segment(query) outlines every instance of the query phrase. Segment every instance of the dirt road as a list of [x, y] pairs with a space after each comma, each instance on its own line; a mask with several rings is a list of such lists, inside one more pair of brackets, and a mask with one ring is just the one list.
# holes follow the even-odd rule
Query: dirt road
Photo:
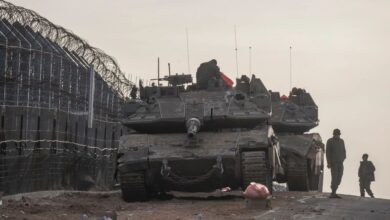
[[[97, 193], [89, 192], [41, 192], [12, 196], [3, 198], [3, 205], [0, 211], [0, 219], [24, 219], [41, 220], [62, 219], [71, 220], [100, 219], [104, 216], [119, 220], [138, 219], [148, 220], [153, 219], [171, 219], [175, 220], [190, 219], [287, 219], [390, 219], [390, 201], [378, 199], [364, 199], [352, 196], [343, 196], [343, 199], [328, 199], [327, 195], [311, 192], [302, 193], [290, 192], [275, 193], [272, 202], [273, 209], [269, 210], [257, 209], [247, 209], [243, 198], [237, 196], [241, 193], [231, 192], [228, 196], [217, 194], [218, 199], [205, 199], [206, 194], [191, 194], [175, 193], [175, 198], [168, 200], [155, 200], [147, 202], [125, 203], [120, 196], [120, 192]], [[193, 198], [183, 198], [189, 196]]]

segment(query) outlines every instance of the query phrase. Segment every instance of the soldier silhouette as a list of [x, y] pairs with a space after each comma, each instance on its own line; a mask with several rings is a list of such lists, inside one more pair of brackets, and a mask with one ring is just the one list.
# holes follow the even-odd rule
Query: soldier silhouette
[[331, 178], [332, 176], [331, 185], [332, 194], [328, 197], [333, 198], [342, 198], [336, 194], [338, 187], [341, 182], [343, 174], [344, 166], [343, 168], [343, 163], [346, 157], [346, 152], [344, 143], [343, 139], [340, 138], [341, 133], [339, 129], [334, 129], [332, 138], [328, 139], [326, 146], [326, 151], [327, 165], [331, 170]]
[[358, 171], [359, 181], [360, 191], [361, 197], [364, 197], [365, 195], [365, 190], [371, 198], [374, 198], [374, 196], [371, 190], [370, 186], [372, 181], [375, 181], [374, 170], [375, 172], [375, 167], [371, 161], [368, 161], [368, 154], [363, 154], [362, 159], [364, 160], [360, 162], [359, 173]]

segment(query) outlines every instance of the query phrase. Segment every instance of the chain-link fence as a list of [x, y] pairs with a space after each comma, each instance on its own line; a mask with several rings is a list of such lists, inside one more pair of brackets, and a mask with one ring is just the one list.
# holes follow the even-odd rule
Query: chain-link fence
[[[30, 191], [67, 188], [82, 189], [93, 187], [103, 189], [111, 187], [115, 168], [115, 154], [119, 137], [124, 133], [124, 129], [118, 121], [122, 117], [120, 109], [132, 84], [124, 76], [114, 59], [98, 49], [93, 47], [72, 33], [61, 27], [53, 24], [33, 11], [0, 0], [0, 164], [0, 190], [8, 194]], [[93, 113], [93, 119], [89, 116]]]

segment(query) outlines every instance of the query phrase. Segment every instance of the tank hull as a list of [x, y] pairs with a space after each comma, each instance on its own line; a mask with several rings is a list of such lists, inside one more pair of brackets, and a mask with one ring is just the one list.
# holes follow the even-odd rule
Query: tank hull
[[[261, 182], [270, 186], [278, 171], [280, 166], [277, 159], [279, 152], [277, 142], [272, 142], [273, 132], [271, 127], [264, 127], [260, 129], [245, 131], [203, 132], [198, 133], [196, 138], [190, 139], [183, 133], [159, 134], [136, 134], [123, 136], [120, 141], [118, 169], [121, 176], [131, 173], [141, 173], [144, 177], [144, 187], [147, 192], [160, 193], [173, 190], [177, 191], [198, 192], [205, 192], [229, 186], [234, 189], [243, 188], [251, 181]], [[123, 197], [127, 200], [139, 200], [128, 195]], [[254, 157], [256, 163], [253, 167], [251, 161]], [[251, 171], [255, 172], [254, 177]]]

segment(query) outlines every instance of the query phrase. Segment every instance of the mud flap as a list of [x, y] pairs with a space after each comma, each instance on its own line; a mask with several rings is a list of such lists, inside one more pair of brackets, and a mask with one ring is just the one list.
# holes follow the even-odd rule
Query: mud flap
[[273, 172], [273, 178], [276, 178], [276, 176], [281, 175], [285, 175], [285, 171], [284, 170], [281, 162], [280, 147], [279, 142], [277, 142], [277, 143], [273, 145], [273, 147], [275, 158], [275, 168]]

